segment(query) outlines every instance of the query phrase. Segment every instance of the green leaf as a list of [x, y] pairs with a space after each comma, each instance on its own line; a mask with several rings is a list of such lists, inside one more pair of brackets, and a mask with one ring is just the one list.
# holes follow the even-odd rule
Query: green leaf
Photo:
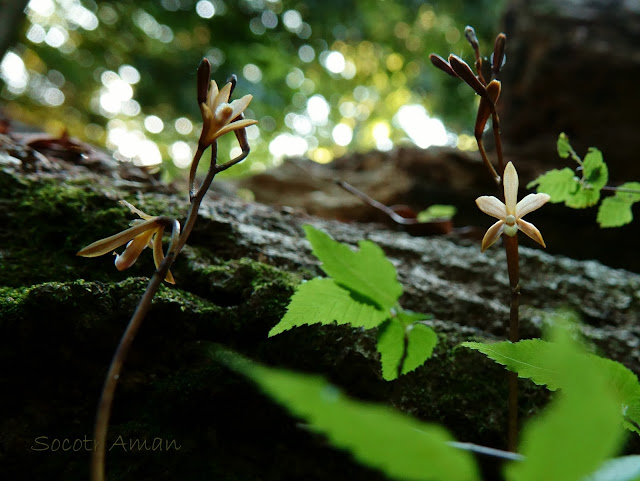
[[550, 202], [555, 203], [564, 202], [574, 193], [578, 190], [579, 186], [578, 180], [576, 180], [574, 171], [569, 168], [565, 168], [561, 170], [555, 169], [547, 172], [536, 179], [527, 184], [527, 188], [532, 188], [538, 185], [537, 192], [549, 194], [550, 198]]
[[377, 349], [381, 357], [382, 375], [385, 380], [390, 381], [395, 380], [398, 376], [399, 367], [404, 355], [405, 349], [405, 327], [397, 318], [391, 318], [380, 327], [378, 332]]
[[564, 133], [561, 133], [558, 138], [557, 143], [557, 149], [558, 155], [562, 158], [567, 158], [571, 155], [572, 148], [569, 142], [568, 136]]
[[629, 182], [621, 185], [617, 188], [624, 189], [635, 190], [639, 192], [632, 192], [616, 191], [615, 196], [604, 199], [599, 209], [597, 220], [601, 227], [605, 228], [610, 227], [618, 227], [630, 223], [633, 219], [632, 208], [634, 203], [640, 201], [640, 182]]
[[597, 149], [593, 147], [590, 147], [588, 152], [583, 161], [583, 171], [584, 179], [591, 185], [593, 189], [598, 191], [608, 183], [608, 169], [603, 159], [602, 153]]
[[418, 481], [472, 481], [480, 479], [473, 458], [468, 452], [456, 449], [447, 444], [453, 440], [447, 431], [439, 426], [420, 422], [382, 405], [361, 402], [350, 399], [320, 377], [295, 373], [284, 370], [261, 366], [250, 362], [237, 355], [225, 351], [215, 353], [216, 357], [230, 367], [252, 379], [266, 393], [296, 416], [306, 420], [312, 430], [324, 434], [334, 446], [351, 452], [355, 459], [396, 479]]
[[565, 200], [565, 205], [572, 208], [584, 208], [596, 205], [600, 198], [600, 191], [580, 184], [578, 190], [568, 198]]
[[417, 220], [420, 222], [430, 222], [436, 220], [447, 220], [453, 218], [457, 211], [456, 206], [448, 205], [435, 204], [422, 211], [417, 214]]
[[286, 314], [278, 324], [269, 331], [270, 337], [297, 326], [316, 324], [330, 324], [334, 322], [341, 324], [348, 324], [354, 327], [363, 327], [368, 329], [378, 326], [390, 315], [369, 304], [365, 304], [354, 300], [350, 292], [337, 285], [332, 279], [322, 278], [316, 278], [298, 286], [288, 305]]
[[546, 385], [548, 389], [555, 390], [560, 387], [560, 383], [553, 359], [555, 345], [539, 339], [532, 339], [513, 343], [506, 341], [493, 343], [463, 342], [462, 346], [481, 352], [494, 361], [505, 366], [508, 370], [517, 372], [519, 377], [531, 379], [535, 384]]
[[638, 192], [627, 192], [617, 191], [614, 197], [633, 203], [640, 201], [640, 182], [628, 182], [618, 186], [618, 189], [623, 189], [634, 190]]
[[359, 251], [355, 252], [348, 246], [334, 240], [327, 234], [305, 224], [304, 229], [313, 249], [313, 253], [322, 263], [321, 267], [326, 274], [334, 279], [336, 283], [365, 297], [378, 306], [380, 310], [387, 311], [395, 306], [403, 291], [402, 286], [397, 280], [397, 274], [394, 266], [386, 257], [381, 248], [371, 241], [359, 241]]
[[607, 461], [595, 472], [580, 481], [640, 481], [640, 456], [636, 455], [631, 455], [612, 459]]
[[430, 358], [437, 343], [437, 335], [432, 328], [422, 323], [417, 322], [407, 327], [408, 333], [408, 341], [407, 354], [404, 361], [402, 369], [402, 374], [406, 374], [421, 366], [426, 360]]
[[[562, 373], [558, 368], [555, 361], [563, 348], [559, 344], [538, 339], [532, 339], [512, 343], [507, 341], [494, 343], [464, 342], [463, 346], [480, 351], [496, 362], [517, 373], [519, 377], [531, 379], [535, 384], [544, 385], [552, 391], [564, 387]], [[593, 368], [605, 373], [608, 389], [618, 399], [619, 405], [618, 411], [640, 426], [640, 409], [636, 409], [640, 404], [640, 384], [636, 375], [622, 364], [618, 362], [591, 354], [582, 354], [586, 362], [592, 364]]]
[[601, 364], [596, 363], [569, 339], [569, 335], [565, 332], [563, 337], [554, 343], [554, 349], [544, 354], [551, 356], [547, 361], [552, 370], [557, 373], [555, 377], [562, 388], [546, 410], [527, 424], [522, 433], [519, 451], [525, 458], [523, 462], [507, 464], [505, 471], [507, 481], [578, 481], [595, 470], [608, 458], [617, 452], [624, 438], [624, 431], [619, 419], [620, 405], [616, 395], [607, 387], [607, 373]]
[[602, 228], [620, 227], [629, 223], [633, 220], [632, 209], [633, 204], [621, 199], [616, 196], [605, 198], [600, 205], [597, 216], [597, 221]]
[[430, 358], [437, 343], [437, 335], [430, 327], [418, 322], [407, 324], [397, 317], [390, 319], [380, 327], [378, 335], [377, 349], [381, 356], [382, 372], [383, 378], [388, 381], [396, 379], [401, 374], [407, 374], [421, 365]]

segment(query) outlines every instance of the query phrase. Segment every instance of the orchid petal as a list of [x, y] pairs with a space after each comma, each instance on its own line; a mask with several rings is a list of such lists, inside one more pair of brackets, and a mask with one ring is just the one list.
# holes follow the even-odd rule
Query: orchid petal
[[516, 222], [519, 229], [529, 237], [540, 244], [546, 248], [546, 245], [539, 230], [532, 224], [521, 219], [518, 219]]
[[506, 212], [509, 215], [516, 215], [517, 198], [519, 182], [517, 172], [511, 161], [505, 167], [503, 179], [505, 200]]
[[504, 224], [504, 220], [500, 220], [492, 225], [487, 231], [482, 241], [481, 251], [483, 252], [492, 245], [493, 245], [503, 232]]
[[[164, 227], [160, 227], [154, 236], [153, 241], [153, 252], [154, 264], [158, 270], [165, 257], [163, 250], [162, 243], [164, 231]], [[168, 271], [165, 278], [165, 281], [172, 284], [175, 284], [175, 281], [170, 271]]]
[[249, 119], [244, 119], [238, 121], [232, 122], [221, 129], [214, 135], [212, 141], [216, 139], [229, 132], [243, 128], [252, 125], [259, 123], [257, 120]]
[[476, 199], [476, 203], [480, 210], [489, 215], [499, 219], [503, 219], [507, 216], [505, 204], [500, 201], [500, 200], [493, 196], [481, 196]]
[[550, 197], [548, 194], [542, 193], [538, 193], [536, 194], [530, 194], [526, 196], [521, 200], [520, 200], [516, 206], [515, 218], [522, 218], [527, 214], [539, 208], [547, 202], [549, 201]]
[[122, 199], [119, 203], [127, 207], [131, 212], [136, 214], [141, 218], [145, 220], [149, 220], [155, 217], [156, 216], [151, 216], [143, 212], [128, 202]]
[[86, 257], [97, 257], [108, 253], [132, 240], [133, 239], [148, 230], [153, 230], [157, 225], [157, 218], [155, 217], [148, 220], [146, 220], [132, 227], [112, 236], [99, 240], [87, 246], [79, 251], [76, 255]]
[[233, 83], [229, 82], [220, 90], [212, 105], [212, 111], [215, 112], [219, 106], [223, 103], [228, 103], [231, 92], [232, 84]]
[[210, 87], [207, 100], [207, 105], [211, 110], [215, 110], [214, 108], [214, 104], [217, 98], [218, 98], [219, 92], [217, 84], [215, 80], [211, 80]]
[[127, 246], [122, 254], [116, 256], [115, 263], [116, 268], [121, 271], [130, 267], [134, 264], [141, 253], [148, 244], [156, 231], [154, 230], [147, 230], [134, 238]]
[[247, 107], [251, 101], [253, 97], [250, 93], [241, 98], [233, 101], [231, 104], [233, 111], [232, 119], [234, 119], [243, 112]]

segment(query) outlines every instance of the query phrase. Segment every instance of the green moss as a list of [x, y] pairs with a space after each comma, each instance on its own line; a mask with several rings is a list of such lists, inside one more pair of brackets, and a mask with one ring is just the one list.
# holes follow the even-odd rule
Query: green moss
[[94, 190], [89, 183], [62, 183], [57, 180], [25, 181], [4, 173], [1, 178], [3, 201], [11, 206], [0, 215], [3, 223], [12, 234], [3, 244], [0, 259], [0, 269], [4, 274], [1, 283], [10, 286], [28, 285], [49, 280], [64, 281], [80, 277], [99, 278], [106, 280], [104, 276], [92, 274], [92, 269], [86, 261], [76, 258], [75, 254], [83, 246], [127, 227], [129, 220], [126, 209]]

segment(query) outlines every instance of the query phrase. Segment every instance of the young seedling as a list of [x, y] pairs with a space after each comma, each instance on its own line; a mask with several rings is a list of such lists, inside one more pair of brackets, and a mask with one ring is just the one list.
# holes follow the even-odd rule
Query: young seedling
[[[189, 174], [189, 209], [182, 234], [178, 220], [163, 216], [150, 216], [127, 203], [128, 207], [141, 218], [133, 222], [132, 227], [110, 237], [95, 242], [79, 251], [78, 256], [93, 257], [106, 254], [127, 243], [124, 252], [116, 257], [115, 264], [120, 271], [133, 265], [146, 246], [152, 246], [156, 269], [123, 335], [113, 358], [105, 380], [97, 411], [94, 435], [96, 449], [92, 452], [91, 481], [105, 481], [105, 450], [109, 419], [116, 387], [125, 359], [135, 336], [150, 307], [153, 298], [163, 280], [175, 283], [169, 269], [187, 241], [197, 218], [199, 207], [215, 176], [246, 158], [250, 151], [245, 128], [258, 122], [243, 118], [243, 113], [253, 97], [248, 95], [229, 103], [229, 99], [236, 84], [235, 76], [219, 91], [215, 81], [210, 81], [211, 68], [208, 60], [203, 59], [198, 67], [197, 78], [197, 98], [203, 120], [203, 128]], [[233, 130], [243, 151], [240, 155], [223, 164], [217, 164], [217, 139]], [[207, 173], [199, 188], [195, 190], [195, 176], [202, 154], [211, 146], [211, 162]], [[172, 227], [171, 241], [165, 257], [162, 248], [162, 236], [166, 227]]]

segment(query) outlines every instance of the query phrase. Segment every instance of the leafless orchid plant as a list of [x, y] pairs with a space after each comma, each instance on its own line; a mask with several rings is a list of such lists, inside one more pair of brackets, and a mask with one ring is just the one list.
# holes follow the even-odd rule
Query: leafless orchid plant
[[[105, 481], [105, 450], [109, 419], [116, 387], [124, 361], [135, 336], [151, 305], [152, 300], [163, 280], [172, 284], [176, 283], [169, 269], [186, 243], [196, 221], [200, 205], [215, 176], [246, 158], [250, 151], [245, 128], [258, 122], [244, 118], [243, 113], [252, 99], [251, 95], [229, 102], [237, 81], [234, 75], [220, 91], [215, 81], [210, 81], [211, 67], [207, 59], [202, 59], [197, 72], [197, 99], [203, 119], [203, 128], [190, 170], [188, 187], [190, 205], [182, 233], [178, 220], [164, 216], [150, 216], [125, 201], [121, 202], [141, 218], [131, 222], [131, 227], [117, 234], [95, 242], [80, 250], [77, 255], [87, 257], [94, 257], [110, 253], [126, 243], [125, 250], [114, 259], [117, 270], [123, 270], [132, 266], [147, 246], [152, 248], [156, 269], [123, 335], [113, 358], [105, 380], [97, 411], [94, 435], [95, 449], [92, 454], [91, 481]], [[217, 139], [230, 132], [234, 132], [242, 150], [241, 154], [223, 164], [217, 164]], [[199, 188], [195, 187], [196, 172], [202, 155], [211, 146], [211, 162], [207, 173]], [[172, 228], [170, 243], [165, 257], [162, 245], [164, 230]]]
[[[509, 332], [509, 340], [514, 343], [518, 341], [520, 283], [519, 278], [519, 256], [517, 232], [521, 231], [544, 247], [545, 243], [539, 230], [532, 224], [523, 220], [522, 217], [545, 204], [551, 198], [546, 194], [529, 194], [517, 203], [519, 181], [516, 169], [510, 161], [505, 167], [502, 150], [499, 119], [496, 106], [501, 90], [501, 83], [497, 78], [505, 61], [506, 36], [501, 32], [496, 38], [493, 53], [488, 62], [481, 58], [478, 40], [473, 27], [467, 26], [465, 30], [465, 36], [473, 48], [475, 56], [475, 74], [469, 65], [460, 58], [452, 54], [446, 60], [435, 54], [430, 54], [430, 60], [435, 66], [449, 75], [459, 78], [469, 85], [480, 97], [474, 132], [478, 147], [484, 164], [496, 183], [503, 186], [504, 202], [493, 196], [480, 196], [475, 202], [483, 212], [499, 220], [488, 229], [483, 239], [481, 248], [483, 252], [495, 242], [503, 234], [511, 292]], [[515, 451], [518, 429], [518, 414], [517, 373], [509, 371], [508, 426], [508, 446], [510, 451]], [[493, 166], [486, 153], [482, 139], [489, 117], [491, 117], [498, 164], [498, 172]]]

